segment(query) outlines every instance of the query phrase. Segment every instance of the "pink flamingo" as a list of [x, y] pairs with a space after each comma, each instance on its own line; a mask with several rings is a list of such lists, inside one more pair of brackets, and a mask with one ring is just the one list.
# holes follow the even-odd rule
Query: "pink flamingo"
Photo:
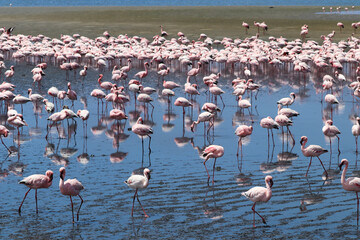
[[356, 117], [356, 121], [355, 123], [352, 127], [352, 132], [353, 136], [355, 136], [356, 149], [356, 153], [358, 153], [358, 137], [360, 134], [360, 118], [358, 117]]
[[124, 119], [127, 119], [128, 117], [122, 110], [116, 109], [112, 109], [110, 112], [109, 116], [111, 119], [120, 120], [120, 121]]
[[272, 189], [273, 183], [272, 176], [266, 176], [265, 179], [266, 188], [258, 186], [254, 187], [249, 190], [245, 192], [240, 193], [254, 203], [252, 207], [253, 215], [253, 227], [255, 227], [255, 213], [261, 218], [264, 224], [266, 224], [266, 222], [264, 218], [255, 210], [256, 203], [259, 202], [267, 202], [271, 199], [272, 195]]
[[72, 214], [73, 222], [74, 224], [74, 214], [73, 207], [72, 196], [79, 196], [80, 200], [81, 198], [81, 203], [79, 208], [77, 212], [77, 221], [79, 221], [79, 215], [80, 209], [84, 201], [80, 194], [80, 191], [84, 189], [84, 188], [81, 182], [74, 178], [75, 179], [69, 179], [64, 182], [65, 176], [65, 172], [66, 172], [64, 167], [61, 167], [59, 171], [60, 171], [60, 180], [59, 184], [60, 192], [64, 195], [68, 195], [70, 198], [72, 210]]
[[293, 123], [286, 115], [282, 115], [278, 114], [275, 118], [275, 120], [282, 128], [282, 134], [284, 134], [283, 128], [285, 125], [293, 141], [294, 144], [295, 142], [295, 140], [289, 128], [290, 125], [291, 127]]
[[206, 130], [205, 124], [205, 122], [209, 122], [209, 124], [207, 132], [209, 132], [209, 131], [213, 125], [214, 124], [210, 121], [214, 118], [215, 114], [206, 111], [199, 114], [197, 121], [193, 121], [193, 123], [191, 125], [191, 131], [194, 132], [194, 127], [201, 122], [203, 122], [204, 124], [204, 135], [205, 133], [205, 128]]
[[10, 70], [5, 71], [5, 74], [4, 72], [6, 79], [11, 79], [13, 77], [14, 73], [14, 66], [12, 66], [11, 65]]
[[136, 197], [144, 213], [145, 217], [149, 217], [142, 206], [140, 201], [138, 197], [138, 192], [139, 188], [141, 190], [147, 188], [148, 184], [149, 186], [149, 181], [151, 177], [150, 175], [150, 171], [148, 168], [144, 168], [143, 173], [142, 175], [136, 174], [133, 173], [125, 182], [125, 184], [129, 186], [130, 188], [135, 189], [135, 193], [133, 199], [133, 203], [132, 207], [131, 216], [133, 216], [133, 213], [135, 198]]
[[140, 117], [139, 117], [135, 124], [132, 127], [132, 132], [133, 132], [139, 136], [141, 137], [142, 141], [142, 152], [144, 151], [144, 147], [143, 138], [144, 136], [148, 136], [149, 138], [149, 151], [151, 154], [150, 142], [151, 144], [151, 136], [149, 135], [153, 134], [153, 131], [151, 127], [147, 125], [143, 124], [143, 119]]
[[190, 76], [194, 76], [196, 80], [196, 75], [199, 73], [200, 69], [200, 68], [202, 64], [201, 62], [198, 62], [198, 64], [197, 68], [192, 68], [192, 69], [188, 71], [187, 75]]
[[243, 22], [242, 25], [242, 27], [246, 28], [245, 29], [245, 33], [248, 34], [249, 24], [245, 22]]
[[345, 165], [345, 167], [342, 173], [341, 178], [341, 183], [344, 190], [356, 192], [357, 202], [357, 222], [359, 222], [359, 201], [358, 192], [360, 192], [360, 178], [356, 177], [352, 177], [345, 179], [345, 177], [348, 167], [348, 160], [343, 158], [339, 166], [339, 167], [341, 171], [342, 166]]
[[185, 107], [193, 106], [192, 105], [192, 103], [190, 101], [183, 97], [179, 97], [175, 100], [174, 105], [177, 106], [181, 106], [183, 109], [183, 115], [185, 115]]
[[328, 120], [325, 122], [325, 126], [322, 129], [324, 135], [328, 137], [329, 137], [330, 141], [330, 150], [331, 148], [331, 137], [337, 137], [338, 141], [338, 152], [340, 153], [339, 143], [340, 139], [338, 135], [338, 134], [342, 134], [341, 133], [337, 127], [333, 125], [333, 121], [332, 120]]
[[235, 136], [236, 134], [239, 138], [238, 143], [237, 153], [237, 157], [239, 154], [239, 145], [241, 148], [241, 157], [242, 155], [242, 138], [243, 138], [252, 134], [253, 128], [252, 126], [242, 125], [239, 125], [235, 131]]
[[[69, 112], [67, 111], [59, 111], [61, 112], [56, 112], [49, 116], [47, 120], [51, 120], [56, 126], [59, 136], [60, 138], [60, 133], [58, 127], [59, 126], [55, 123], [62, 121], [68, 117], [69, 116], [70, 116]], [[46, 134], [45, 139], [47, 139], [49, 131], [51, 130], [52, 125], [50, 125], [50, 129], [47, 132], [47, 136]]]
[[9, 117], [8, 116], [7, 122], [12, 125], [16, 127], [17, 127], [18, 132], [18, 136], [20, 136], [19, 128], [24, 126], [28, 126], [28, 124], [24, 121], [23, 116], [22, 114], [16, 114], [16, 115]]
[[19, 214], [21, 212], [21, 208], [25, 199], [27, 196], [27, 195], [31, 189], [35, 189], [36, 210], [36, 213], [38, 213], [37, 194], [37, 189], [42, 188], [49, 188], [52, 184], [53, 177], [53, 173], [51, 170], [47, 170], [45, 175], [39, 174], [34, 174], [27, 177], [20, 181], [19, 184], [23, 184], [30, 188], [29, 189], [26, 193], [20, 206], [18, 210]]
[[128, 64], [127, 66], [124, 66], [120, 68], [120, 71], [128, 73], [126, 72], [129, 72], [131, 69], [131, 59], [129, 59], [127, 60]]
[[213, 173], [213, 178], [212, 182], [214, 185], [214, 175], [215, 171], [216, 159], [223, 156], [224, 154], [224, 149], [222, 146], [218, 145], [211, 145], [207, 147], [206, 147], [202, 154], [203, 157], [205, 157], [205, 161], [203, 163], [205, 167], [206, 171], [208, 175], [208, 184], [209, 182], [210, 176], [207, 168], [206, 165], [207, 160], [211, 158], [214, 158]]
[[87, 121], [89, 117], [90, 114], [88, 110], [84, 109], [85, 110], [80, 110], [80, 108], [77, 112], [77, 116], [81, 118], [83, 121], [83, 126], [84, 130], [85, 138], [87, 138]]
[[269, 128], [271, 131], [272, 138], [273, 142], [273, 145], [275, 145], [274, 140], [273, 133], [272, 129], [279, 129], [279, 124], [269, 116], [268, 117], [261, 119], [260, 124], [260, 126], [267, 129], [268, 135], [268, 141], [269, 139]]
[[308, 172], [311, 165], [312, 159], [312, 157], [317, 157], [319, 160], [325, 172], [326, 176], [328, 176], [328, 174], [320, 158], [318, 157], [322, 154], [328, 152], [328, 150], [322, 148], [321, 146], [317, 145], [309, 145], [309, 146], [305, 148], [306, 142], [307, 144], [308, 139], [306, 136], [302, 136], [301, 139], [300, 143], [301, 145], [301, 150], [304, 156], [306, 157], [310, 157], [310, 161], [305, 177], [307, 177]]
[[102, 82], [103, 74], [99, 74], [98, 82], [101, 88], [105, 89], [106, 90], [110, 90], [113, 86], [113, 84], [112, 83], [107, 81], [108, 82]]
[[164, 80], [163, 83], [163, 87], [167, 89], [170, 89], [171, 90], [175, 88], [180, 87], [180, 85], [172, 81], [168, 81]]
[[134, 77], [139, 77], [140, 81], [148, 75], [148, 70], [149, 64], [150, 63], [146, 62], [144, 64], [145, 71], [141, 71], [137, 73], [136, 73]]
[[5, 126], [1, 125], [0, 126], [0, 139], [2, 143], [8, 151], [10, 154], [11, 152], [8, 147], [7, 147], [3, 141], [2, 136], [7, 137], [9, 133], [9, 131]]
[[83, 70], [80, 71], [79, 74], [83, 79], [84, 81], [86, 74], [87, 76], [87, 71], [88, 67], [85, 65], [83, 69]]
[[74, 106], [74, 101], [77, 100], [77, 95], [75, 91], [71, 89], [71, 84], [69, 81], [67, 85], [68, 87], [67, 95], [68, 97], [72, 102], [72, 106]]
[[55, 102], [55, 98], [56, 98], [59, 92], [59, 90], [55, 87], [50, 87], [48, 90], [47, 94], [48, 92], [48, 96], [49, 94], [52, 98], [53, 96], [53, 103]]
[[210, 113], [221, 112], [221, 109], [219, 107], [218, 108], [216, 104], [208, 102], [207, 102], [203, 104], [202, 109], [202, 110], [210, 112]]
[[337, 28], [338, 26], [341, 33], [342, 29], [343, 27], [344, 29], [344, 24], [340, 22], [338, 22], [337, 24]]
[[283, 98], [278, 101], [277, 100], [277, 104], [282, 104], [280, 105], [285, 106], [289, 107], [287, 106], [292, 105], [295, 100], [296, 96], [294, 92], [293, 92], [291, 93], [290, 94], [290, 98], [288, 97]]

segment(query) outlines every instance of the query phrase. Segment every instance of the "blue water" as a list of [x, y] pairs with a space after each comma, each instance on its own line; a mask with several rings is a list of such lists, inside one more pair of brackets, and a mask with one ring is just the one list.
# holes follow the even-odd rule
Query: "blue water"
[[176, 0], [172, 1], [154, 0], [119, 0], [121, 1], [113, 0], [100, 1], [98, 0], [64, 0], [60, 1], [56, 0], [35, 0], [31, 1], [25, 0], [0, 0], [0, 6], [8, 6], [12, 3], [12, 6], [24, 6], [28, 7], [35, 6], [39, 7], [42, 6], [264, 6], [262, 5], [271, 6], [283, 6], [285, 5], [296, 6], [347, 6], [358, 5], [358, 1], [350, 0], [341, 1], [341, 2], [333, 0], [325, 1], [320, 1], [306, 0], [302, 1], [294, 0], [271, 0], [267, 1], [261, 0], [225, 0], [221, 1], [211, 0]]

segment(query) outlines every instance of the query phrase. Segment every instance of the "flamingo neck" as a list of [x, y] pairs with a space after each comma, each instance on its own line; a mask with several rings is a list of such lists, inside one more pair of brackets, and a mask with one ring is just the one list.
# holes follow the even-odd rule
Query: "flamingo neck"
[[345, 163], [345, 167], [342, 173], [341, 178], [341, 184], [344, 184], [345, 182], [345, 178], [348, 167], [348, 163]]

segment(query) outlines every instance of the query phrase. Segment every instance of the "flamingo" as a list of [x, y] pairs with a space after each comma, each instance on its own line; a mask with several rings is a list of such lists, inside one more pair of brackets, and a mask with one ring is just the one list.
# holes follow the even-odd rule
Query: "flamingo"
[[327, 94], [324, 99], [326, 100], [324, 101], [330, 104], [339, 104], [339, 102], [337, 98], [332, 94]]
[[261, 218], [264, 224], [266, 224], [266, 222], [264, 218], [255, 210], [255, 206], [257, 202], [267, 202], [271, 199], [272, 195], [272, 189], [273, 183], [272, 176], [266, 176], [265, 179], [266, 188], [258, 186], [254, 187], [249, 190], [245, 192], [240, 193], [254, 203], [252, 207], [253, 215], [253, 227], [255, 227], [255, 213]]
[[[52, 124], [56, 124], [56, 127], [60, 138], [59, 128], [58, 130], [58, 125], [55, 123], [62, 121], [68, 117], [69, 116], [70, 116], [69, 112], [67, 111], [65, 111], [61, 110], [63, 111], [53, 113], [53, 114], [48, 117], [47, 120], [50, 120], [54, 123]], [[45, 139], [47, 139], [49, 131], [48, 129], [47, 135], [46, 133]], [[53, 125], [50, 125], [50, 131], [52, 126]]]
[[47, 170], [45, 174], [46, 175], [38, 174], [34, 174], [27, 177], [20, 181], [19, 184], [23, 184], [30, 188], [29, 189], [26, 193], [24, 197], [22, 202], [19, 207], [18, 212], [21, 213], [21, 208], [25, 199], [27, 196], [27, 195], [31, 189], [35, 189], [36, 212], [37, 213], [38, 213], [37, 194], [37, 189], [44, 188], [49, 188], [52, 184], [53, 177], [53, 173], [51, 170]]
[[80, 108], [77, 112], [77, 116], [83, 120], [83, 126], [84, 130], [85, 138], [87, 138], [87, 130], [86, 132], [87, 126], [87, 121], [89, 117], [90, 114], [88, 110], [84, 109], [85, 110], [80, 110]]
[[55, 108], [55, 105], [51, 102], [48, 101], [48, 99], [44, 99], [43, 102], [45, 106], [45, 110], [49, 113], [53, 113]]
[[360, 118], [358, 117], [356, 117], [356, 121], [355, 123], [352, 127], [352, 132], [353, 136], [355, 136], [356, 149], [356, 153], [358, 153], [358, 137], [360, 134]]
[[241, 157], [242, 155], [242, 138], [243, 138], [252, 134], [253, 128], [252, 126], [243, 125], [239, 125], [235, 131], [235, 136], [236, 134], [239, 138], [238, 142], [237, 155], [238, 157], [239, 153], [238, 155], [239, 150], [239, 146], [241, 146]]
[[131, 59], [127, 59], [128, 65], [126, 66], [121, 67], [120, 70], [120, 71], [128, 73], [126, 72], [129, 72], [131, 69]]
[[7, 147], [3, 141], [2, 136], [7, 137], [9, 133], [9, 131], [4, 125], [0, 125], [0, 139], [2, 143], [8, 151], [10, 153], [11, 153], [10, 149]]
[[71, 84], [69, 81], [67, 85], [68, 87], [67, 95], [68, 97], [72, 102], [72, 106], [74, 106], [74, 101], [77, 100], [77, 95], [75, 91], [71, 89]]
[[213, 173], [213, 178], [212, 182], [214, 185], [214, 175], [215, 171], [216, 159], [223, 156], [224, 154], [224, 149], [222, 146], [218, 145], [211, 145], [207, 147], [203, 150], [202, 157], [206, 158], [205, 159], [205, 161], [203, 163], [205, 167], [206, 171], [208, 175], [208, 184], [209, 182], [210, 176], [206, 166], [207, 159], [214, 158]]
[[77, 196], [81, 199], [81, 203], [77, 212], [77, 221], [79, 221], [79, 213], [82, 205], [84, 201], [80, 194], [80, 191], [84, 189], [82, 183], [75, 178], [73, 179], [69, 179], [64, 182], [65, 176], [66, 171], [64, 167], [59, 168], [60, 175], [59, 188], [61, 193], [70, 197], [71, 204], [72, 210], [72, 221], [74, 224], [74, 214], [73, 207], [72, 196]]
[[219, 107], [218, 108], [216, 104], [208, 102], [207, 102], [203, 104], [202, 109], [202, 110], [207, 111], [211, 113], [221, 112], [221, 109]]
[[143, 138], [144, 136], [148, 136], [149, 138], [149, 152], [151, 152], [150, 144], [151, 142], [151, 136], [149, 135], [153, 134], [153, 131], [151, 127], [147, 125], [143, 124], [143, 119], [140, 117], [139, 117], [135, 124], [132, 127], [132, 132], [133, 132], [139, 136], [141, 137], [142, 141], [142, 152], [144, 148]]
[[341, 171], [342, 166], [345, 165], [345, 167], [342, 173], [341, 178], [341, 183], [344, 190], [356, 192], [357, 202], [357, 222], [359, 222], [359, 199], [358, 192], [360, 192], [360, 178], [356, 177], [352, 177], [345, 179], [346, 173], [348, 168], [348, 164], [349, 164], [347, 159], [342, 159], [342, 160], [339, 166], [339, 167]]
[[6, 79], [11, 79], [13, 77], [14, 73], [14, 66], [12, 66], [11, 65], [10, 70], [5, 71], [5, 74], [4, 72]]
[[331, 148], [331, 137], [337, 137], [338, 141], [338, 152], [340, 153], [339, 143], [340, 139], [338, 135], [338, 134], [342, 134], [341, 133], [337, 127], [333, 125], [333, 121], [332, 120], [328, 120], [325, 122], [325, 126], [322, 129], [324, 135], [328, 137], [329, 137], [330, 141], [330, 150]]
[[213, 119], [215, 115], [216, 114], [212, 113], [206, 111], [199, 114], [197, 121], [193, 121], [193, 123], [191, 125], [191, 131], [194, 132], [194, 127], [201, 122], [204, 122], [204, 135], [205, 133], [205, 122], [209, 121], [209, 124], [207, 132], [209, 132], [210, 128], [213, 126], [213, 122], [212, 124], [211, 119]]
[[245, 22], [243, 22], [242, 25], [242, 27], [246, 28], [245, 29], [245, 33], [248, 34], [249, 24]]
[[111, 119], [120, 120], [120, 121], [124, 119], [127, 119], [128, 117], [122, 110], [118, 109], [112, 109], [109, 114], [109, 116]]
[[149, 64], [150, 63], [146, 62], [144, 64], [145, 71], [141, 71], [137, 73], [136, 73], [134, 77], [138, 77], [140, 80], [140, 81], [148, 75], [148, 70]]
[[337, 28], [338, 26], [341, 33], [342, 29], [343, 27], [344, 29], [344, 24], [342, 22], [338, 22], [337, 24]]
[[98, 80], [97, 80], [101, 88], [105, 89], [106, 90], [110, 90], [113, 86], [113, 84], [112, 83], [107, 81], [108, 82], [102, 82], [103, 74], [99, 74], [99, 76]]
[[280, 125], [274, 120], [269, 116], [268, 117], [261, 119], [260, 124], [260, 126], [267, 129], [268, 135], [268, 140], [269, 138], [269, 129], [270, 129], [272, 137], [273, 143], [273, 145], [275, 145], [274, 140], [273, 133], [272, 129], [279, 129], [279, 127]]
[[294, 92], [291, 92], [290, 94], [290, 98], [288, 97], [283, 98], [278, 101], [277, 100], [277, 104], [281, 104], [283, 106], [287, 106], [287, 108], [290, 104], [291, 106], [295, 100], [296, 96]]
[[88, 67], [85, 65], [83, 69], [83, 70], [80, 71], [79, 74], [83, 79], [84, 81], [86, 74], [87, 76], [87, 71]]
[[185, 107], [193, 106], [192, 105], [192, 103], [190, 101], [183, 97], [179, 97], [175, 100], [174, 105], [177, 106], [181, 106], [183, 109], [183, 116], [185, 113]]
[[147, 168], [144, 168], [143, 173], [142, 175], [137, 174], [133, 173], [125, 182], [125, 184], [129, 186], [130, 188], [135, 189], [135, 193], [133, 197], [133, 203], [132, 207], [131, 216], [133, 216], [133, 213], [135, 198], [136, 197], [143, 211], [146, 218], [149, 217], [142, 206], [140, 201], [138, 197], [138, 192], [139, 188], [141, 190], [147, 188], [148, 184], [149, 186], [149, 181], [151, 177], [150, 172], [151, 171]]
[[302, 136], [301, 139], [300, 143], [301, 145], [301, 150], [304, 156], [306, 157], [310, 157], [310, 161], [305, 177], [307, 177], [308, 172], [311, 165], [312, 159], [312, 157], [317, 157], [319, 160], [325, 172], [327, 178], [328, 174], [320, 158], [318, 157], [322, 154], [327, 152], [329, 151], [325, 149], [318, 145], [310, 145], [307, 147], [305, 147], [306, 143], [307, 143], [308, 139], [306, 136]]
[[198, 64], [197, 68], [192, 68], [192, 69], [188, 71], [187, 75], [190, 76], [194, 76], [196, 80], [196, 75], [199, 73], [200, 69], [200, 68], [202, 64], [201, 62], [198, 62]]
[[12, 125], [16, 127], [17, 127], [18, 131], [18, 136], [20, 136], [19, 128], [24, 126], [28, 126], [28, 125], [23, 118], [23, 115], [21, 114], [14, 114], [16, 115], [7, 118], [7, 122]]

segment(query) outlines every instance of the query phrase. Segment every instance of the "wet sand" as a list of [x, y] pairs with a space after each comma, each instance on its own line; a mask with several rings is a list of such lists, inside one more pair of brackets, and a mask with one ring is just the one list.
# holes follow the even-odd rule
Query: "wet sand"
[[[181, 31], [190, 39], [198, 38], [200, 33], [204, 33], [215, 39], [220, 39], [224, 37], [243, 38], [257, 34], [257, 29], [253, 24], [254, 20], [260, 22], [265, 21], [269, 28], [265, 36], [260, 32], [260, 38], [277, 37], [281, 36], [291, 39], [300, 38], [300, 29], [303, 24], [309, 25], [308, 39], [320, 41], [320, 36], [329, 34], [332, 30], [336, 30], [335, 41], [349, 37], [353, 32], [350, 24], [358, 20], [353, 14], [341, 14], [316, 14], [321, 12], [321, 7], [271, 7], [267, 6], [261, 7], [227, 6], [225, 7], [45, 7], [41, 8], [37, 7], [30, 8], [24, 7], [6, 7], [0, 8], [0, 21], [4, 27], [16, 26], [15, 33], [29, 34], [33, 35], [42, 34], [51, 37], [58, 37], [62, 34], [72, 34], [77, 33], [92, 38], [99, 36], [106, 30], [112, 35], [127, 34], [131, 37], [135, 35], [148, 38], [160, 33], [160, 25], [164, 25], [170, 37], [176, 37], [177, 32]], [[247, 36], [241, 25], [243, 21], [250, 23], [250, 29]], [[345, 26], [341, 34], [336, 25], [340, 20]]]

